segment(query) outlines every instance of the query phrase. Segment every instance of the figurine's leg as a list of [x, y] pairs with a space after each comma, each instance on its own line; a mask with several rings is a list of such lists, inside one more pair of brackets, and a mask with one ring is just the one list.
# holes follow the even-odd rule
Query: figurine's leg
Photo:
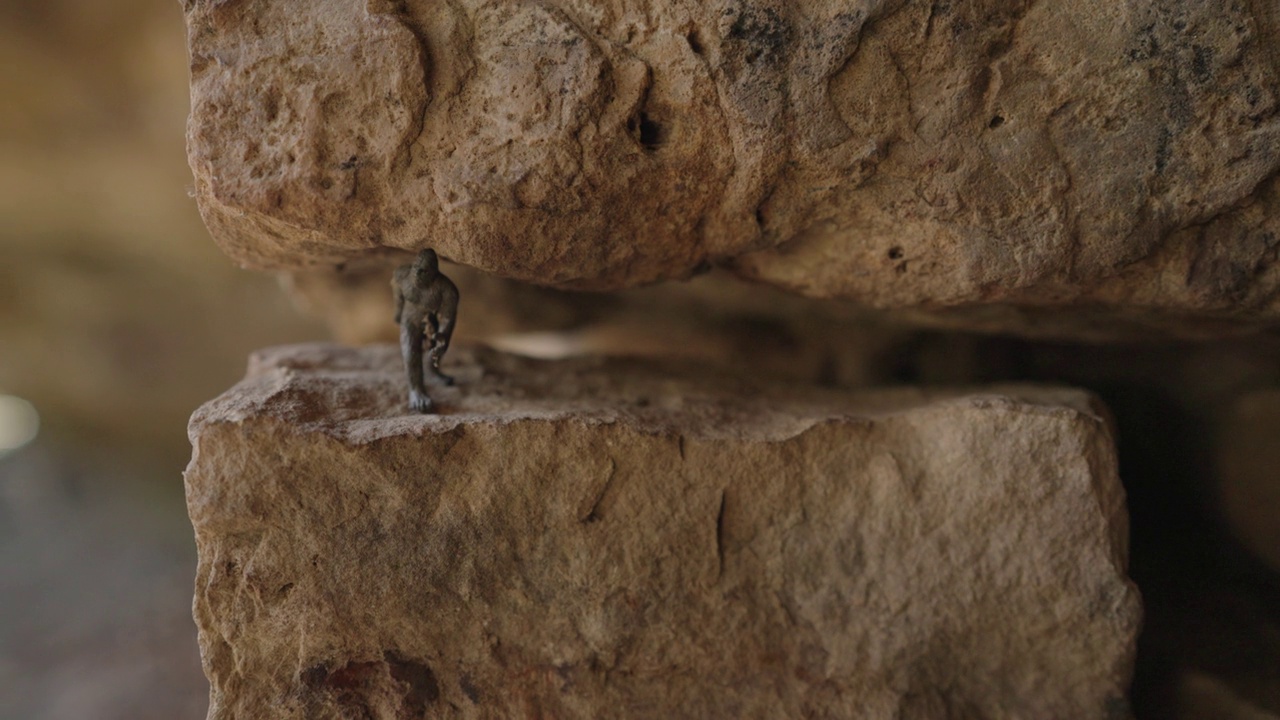
[[437, 318], [433, 315], [428, 318], [430, 329], [430, 340], [431, 346], [427, 366], [427, 370], [432, 376], [435, 381], [451, 387], [455, 382], [453, 377], [441, 373], [439, 367], [443, 356], [449, 345], [449, 339], [448, 335], [440, 332]]
[[410, 386], [409, 401], [410, 410], [421, 413], [430, 413], [433, 409], [433, 404], [426, 391], [423, 378], [423, 352], [424, 328], [421, 322], [402, 322], [400, 338], [402, 354]]

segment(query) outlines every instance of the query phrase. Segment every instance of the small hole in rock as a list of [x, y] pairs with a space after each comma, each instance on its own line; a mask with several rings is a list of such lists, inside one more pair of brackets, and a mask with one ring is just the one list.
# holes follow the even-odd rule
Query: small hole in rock
[[686, 35], [686, 39], [691, 49], [696, 55], [703, 55], [704, 48], [700, 38], [696, 30], [692, 30]]
[[662, 125], [649, 117], [647, 113], [641, 112], [629, 124], [633, 132], [644, 147], [649, 150], [655, 150], [665, 142], [665, 130]]
[[893, 260], [901, 259], [904, 253], [902, 248], [898, 246], [894, 246], [888, 250], [888, 257]]
[[999, 115], [995, 115], [989, 122], [989, 128], [994, 129], [999, 127], [1004, 124], [1005, 118]]

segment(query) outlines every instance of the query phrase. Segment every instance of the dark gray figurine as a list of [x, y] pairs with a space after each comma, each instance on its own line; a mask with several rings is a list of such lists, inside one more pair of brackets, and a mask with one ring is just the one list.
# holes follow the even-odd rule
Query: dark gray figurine
[[[412, 264], [397, 268], [392, 282], [396, 309], [395, 320], [400, 327], [400, 342], [410, 387], [409, 404], [410, 410], [422, 413], [433, 412], [433, 402], [426, 391], [423, 375], [430, 375], [434, 380], [446, 385], [453, 385], [453, 379], [439, 372], [440, 362], [449, 345], [456, 318], [459, 295], [456, 285], [439, 271], [437, 256], [433, 249], [424, 249]], [[429, 341], [428, 363], [424, 365], [423, 349], [424, 341]]]

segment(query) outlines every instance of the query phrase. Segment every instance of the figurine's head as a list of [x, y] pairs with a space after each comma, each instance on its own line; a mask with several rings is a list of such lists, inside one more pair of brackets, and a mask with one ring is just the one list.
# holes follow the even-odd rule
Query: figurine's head
[[428, 248], [421, 251], [415, 260], [413, 268], [415, 273], [419, 275], [433, 276], [438, 274], [438, 260], [437, 255], [433, 249]]

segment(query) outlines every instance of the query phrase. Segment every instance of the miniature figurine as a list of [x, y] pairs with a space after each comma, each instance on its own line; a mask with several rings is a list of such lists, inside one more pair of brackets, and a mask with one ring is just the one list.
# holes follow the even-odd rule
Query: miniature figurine
[[[455, 322], [459, 295], [457, 286], [439, 271], [437, 254], [431, 249], [424, 249], [412, 264], [397, 268], [392, 282], [396, 309], [395, 320], [400, 327], [401, 348], [410, 386], [409, 407], [412, 412], [432, 413], [434, 405], [425, 388], [424, 375], [429, 375], [435, 380], [445, 385], [452, 385], [454, 379], [439, 372], [440, 362], [449, 345]], [[429, 340], [430, 348], [424, 365], [423, 348], [424, 340]]]

